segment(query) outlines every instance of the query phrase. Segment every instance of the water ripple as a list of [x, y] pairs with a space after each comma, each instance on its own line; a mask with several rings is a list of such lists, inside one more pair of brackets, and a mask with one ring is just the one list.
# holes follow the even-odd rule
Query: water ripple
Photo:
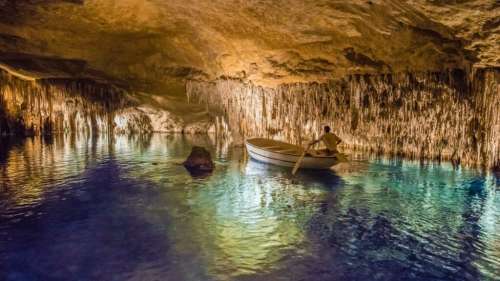
[[[292, 179], [288, 169], [247, 161], [242, 149], [236, 148], [219, 151], [212, 139], [201, 137], [146, 136], [104, 136], [89, 139], [58, 136], [50, 143], [34, 138], [11, 146], [0, 160], [0, 272], [5, 272], [8, 280], [156, 280], [160, 279], [183, 280], [497, 280], [500, 275], [500, 196], [498, 192], [499, 175], [464, 168], [456, 170], [451, 165], [425, 164], [410, 161], [362, 158], [336, 167], [334, 171], [302, 171]], [[193, 144], [210, 148], [218, 167], [213, 174], [203, 178], [192, 178], [180, 164]]]

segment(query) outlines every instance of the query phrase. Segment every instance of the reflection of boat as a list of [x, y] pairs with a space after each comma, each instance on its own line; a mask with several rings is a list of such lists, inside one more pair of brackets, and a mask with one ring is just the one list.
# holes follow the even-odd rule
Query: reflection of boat
[[[274, 140], [261, 138], [255, 138], [246, 140], [246, 147], [249, 153], [252, 158], [261, 162], [272, 164], [280, 166], [293, 167], [299, 159], [304, 150], [303, 148], [292, 144]], [[299, 167], [309, 169], [327, 169], [340, 162], [346, 161], [345, 155], [340, 153], [332, 155], [320, 155], [316, 154], [314, 155], [306, 154]]]

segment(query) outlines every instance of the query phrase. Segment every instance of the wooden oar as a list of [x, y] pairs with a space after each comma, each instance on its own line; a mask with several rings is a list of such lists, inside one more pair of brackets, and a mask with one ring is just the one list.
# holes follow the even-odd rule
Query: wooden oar
[[337, 153], [337, 158], [339, 161], [340, 162], [348, 162], [348, 159], [346, 155], [342, 153], [338, 152]]
[[295, 174], [300, 166], [301, 163], [304, 157], [310, 146], [310, 144], [307, 148], [306, 147], [296, 163], [292, 171], [292, 175], [296, 175]]

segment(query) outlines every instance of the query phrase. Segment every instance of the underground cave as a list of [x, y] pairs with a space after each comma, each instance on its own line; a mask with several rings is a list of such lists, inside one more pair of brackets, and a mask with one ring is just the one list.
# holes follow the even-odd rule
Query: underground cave
[[312, 0], [211, 0], [49, 0], [0, 0], [0, 280], [482, 280], [500, 280], [500, 4], [495, 0], [442, 1], [420, 0]]

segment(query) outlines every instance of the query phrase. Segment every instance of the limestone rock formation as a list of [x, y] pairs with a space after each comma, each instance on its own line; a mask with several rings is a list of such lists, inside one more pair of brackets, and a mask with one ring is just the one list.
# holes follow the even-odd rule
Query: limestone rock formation
[[[500, 5], [497, 0], [446, 1], [432, 0], [179, 0], [0, 0], [0, 111], [0, 133], [40, 133], [54, 131], [100, 131], [127, 132], [158, 131], [194, 133], [211, 131], [238, 141], [249, 135], [271, 136], [299, 142], [323, 123], [334, 123], [349, 146], [426, 158], [448, 158], [491, 166], [499, 166], [499, 129]], [[186, 91], [194, 103], [187, 103]]]
[[190, 154], [185, 162], [183, 162], [184, 167], [193, 175], [203, 175], [212, 172], [215, 167], [210, 154], [205, 148], [197, 146], [193, 146]]
[[64, 132], [72, 131], [85, 132], [107, 132], [111, 130], [109, 119], [111, 118], [110, 112], [127, 105], [122, 91], [106, 85], [84, 80], [59, 80], [36, 82], [29, 82], [21, 80], [0, 70], [0, 134], [25, 134], [48, 133], [55, 131]]
[[383, 153], [400, 154], [415, 158], [447, 159], [490, 166], [500, 166], [500, 70], [479, 70], [470, 81], [465, 72], [457, 69], [446, 73], [434, 72], [369, 75], [353, 75], [341, 80], [333, 80], [326, 83], [307, 83], [289, 84], [274, 88], [267, 88], [235, 80], [219, 80], [213, 83], [190, 81], [186, 88], [191, 100], [204, 104], [208, 110], [225, 118], [230, 132], [221, 129], [220, 135], [229, 134], [232, 140], [241, 140], [245, 137], [256, 136], [286, 140], [300, 145], [313, 138], [317, 138], [323, 125], [330, 125], [350, 148], [361, 148]]
[[[484, 66], [500, 67], [499, 48], [499, 24], [500, 4], [495, 0], [449, 1], [409, 0], [357, 0], [353, 1], [309, 0], [252, 0], [248, 1], [218, 0], [159, 1], [155, 0], [93, 0], [79, 1], [57, 0], [46, 1], [24, 0], [15, 1], [1, 0], [0, 5], [0, 51], [56, 57], [84, 62], [86, 67], [126, 81], [147, 92], [163, 93], [167, 90], [175, 93], [184, 78], [210, 80], [223, 76], [246, 79], [265, 86], [296, 82], [319, 82], [354, 73], [417, 71], [437, 71], [455, 67]], [[52, 68], [53, 75], [61, 75], [60, 70]]]
[[23, 135], [44, 134], [56, 132], [115, 133], [169, 132], [184, 133], [200, 133], [207, 132], [212, 125], [203, 113], [187, 118], [181, 118], [171, 112], [179, 112], [179, 107], [175, 111], [168, 108], [171, 104], [158, 101], [154, 103], [140, 100], [137, 94], [108, 83], [97, 82], [89, 79], [75, 79], [64, 78], [39, 79], [28, 82], [0, 69], [0, 135]]

